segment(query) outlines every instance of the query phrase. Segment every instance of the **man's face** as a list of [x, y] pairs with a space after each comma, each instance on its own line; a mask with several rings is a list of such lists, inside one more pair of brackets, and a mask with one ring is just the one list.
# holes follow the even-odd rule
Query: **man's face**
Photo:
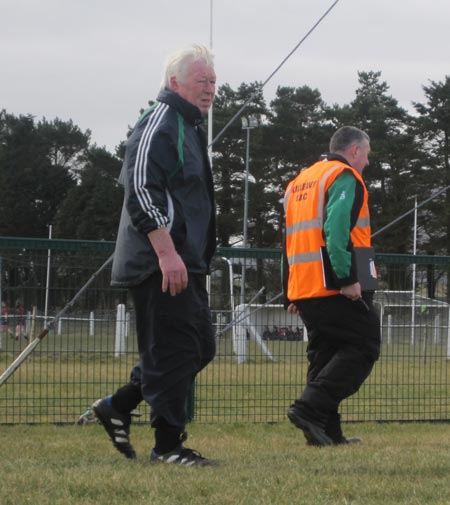
[[208, 111], [211, 106], [215, 94], [216, 80], [216, 76], [214, 70], [203, 61], [196, 61], [188, 65], [184, 76], [179, 81], [175, 76], [170, 79], [171, 89], [183, 98], [200, 109], [202, 115], [207, 115]]

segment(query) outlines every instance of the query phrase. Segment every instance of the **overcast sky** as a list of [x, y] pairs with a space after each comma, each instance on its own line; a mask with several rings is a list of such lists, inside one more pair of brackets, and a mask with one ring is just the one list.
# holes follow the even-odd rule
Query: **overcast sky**
[[[335, 1], [332, 0], [196, 0], [0, 0], [0, 108], [14, 114], [31, 114], [38, 118], [71, 120], [83, 130], [91, 129], [91, 141], [112, 151], [125, 136], [128, 126], [134, 124], [139, 112], [158, 93], [163, 63], [168, 52], [193, 42], [211, 45], [210, 12], [213, 5], [212, 42], [219, 85], [227, 83], [236, 88], [243, 82], [264, 81]], [[266, 86], [264, 94], [268, 103], [273, 97], [277, 86], [308, 86], [319, 89], [326, 104], [350, 103], [358, 86], [357, 71], [382, 71], [382, 78], [390, 87], [389, 92], [404, 108], [411, 109], [411, 101], [424, 101], [422, 86], [434, 81], [443, 81], [450, 72], [450, 0], [339, 0], [336, 6]]]

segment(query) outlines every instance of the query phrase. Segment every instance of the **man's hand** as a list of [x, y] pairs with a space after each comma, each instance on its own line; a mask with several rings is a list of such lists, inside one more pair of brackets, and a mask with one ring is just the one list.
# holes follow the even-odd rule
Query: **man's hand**
[[288, 312], [292, 314], [298, 314], [299, 312], [297, 307], [294, 303], [290, 303], [287, 309]]
[[169, 289], [171, 295], [174, 296], [180, 293], [187, 288], [188, 282], [188, 275], [186, 267], [183, 261], [177, 252], [167, 228], [163, 228], [152, 231], [147, 235], [159, 259], [159, 264], [162, 274], [162, 291], [165, 292]]
[[353, 301], [359, 300], [361, 297], [361, 287], [359, 283], [359, 282], [354, 283], [354, 284], [342, 287], [340, 291], [341, 294], [346, 297]]
[[162, 291], [165, 292], [169, 289], [172, 296], [180, 293], [185, 290], [188, 284], [188, 274], [184, 263], [178, 253], [174, 252], [173, 254], [159, 256], [159, 264], [162, 274]]

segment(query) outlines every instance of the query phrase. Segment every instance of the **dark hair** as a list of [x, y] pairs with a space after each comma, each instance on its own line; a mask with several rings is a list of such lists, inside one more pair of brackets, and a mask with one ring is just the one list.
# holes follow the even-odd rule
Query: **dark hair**
[[351, 126], [343, 126], [336, 131], [333, 135], [330, 141], [329, 148], [330, 152], [340, 152], [344, 151], [349, 147], [354, 144], [361, 145], [365, 141], [370, 142], [369, 136], [363, 131], [355, 127]]

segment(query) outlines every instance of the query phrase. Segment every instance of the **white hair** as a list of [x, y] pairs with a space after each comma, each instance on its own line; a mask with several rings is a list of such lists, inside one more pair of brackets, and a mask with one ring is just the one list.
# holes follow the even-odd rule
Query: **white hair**
[[163, 73], [163, 78], [161, 84], [161, 90], [170, 86], [170, 77], [176, 77], [179, 82], [183, 82], [183, 81], [188, 65], [197, 61], [202, 61], [212, 68], [214, 68], [213, 55], [209, 49], [206, 46], [193, 44], [193, 45], [178, 50], [172, 54], [167, 58]]

